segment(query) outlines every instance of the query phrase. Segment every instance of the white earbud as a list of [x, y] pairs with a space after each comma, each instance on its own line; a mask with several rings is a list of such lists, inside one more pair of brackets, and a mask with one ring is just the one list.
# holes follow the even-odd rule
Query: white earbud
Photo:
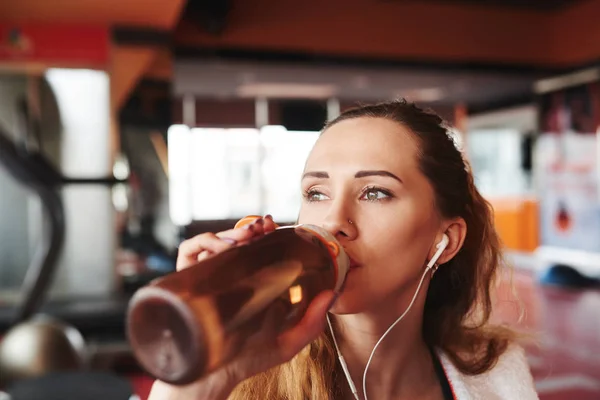
[[449, 243], [449, 237], [444, 233], [442, 238], [438, 244], [436, 246], [437, 250], [436, 252], [427, 265], [427, 269], [431, 269], [433, 267], [444, 251]]
[[[416, 299], [425, 277], [428, 271], [433, 267], [433, 272], [435, 272], [435, 264], [449, 243], [449, 238], [445, 233], [436, 247], [438, 249], [427, 265], [427, 268], [424, 270], [419, 283], [415, 291], [411, 301], [406, 309], [386, 331], [380, 338], [375, 345], [366, 364], [363, 374], [363, 394], [364, 400], [368, 400], [366, 383], [367, 373], [373, 357], [379, 345], [391, 330], [404, 318], [411, 308]], [[358, 392], [349, 372], [344, 358], [340, 351], [329, 316], [327, 316], [327, 321], [332, 337], [335, 348], [341, 365], [353, 395], [356, 400], [359, 400]]]

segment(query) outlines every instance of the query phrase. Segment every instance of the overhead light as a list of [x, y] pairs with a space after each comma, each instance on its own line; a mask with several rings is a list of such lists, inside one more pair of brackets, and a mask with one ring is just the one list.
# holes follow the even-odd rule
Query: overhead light
[[335, 96], [337, 92], [337, 86], [329, 84], [308, 84], [286, 83], [246, 83], [236, 87], [236, 94], [241, 97], [250, 98], [264, 97], [267, 98], [293, 98], [298, 99], [302, 98], [311, 99], [327, 99]]
[[419, 102], [431, 102], [440, 100], [444, 98], [444, 93], [443, 89], [439, 88], [422, 88], [420, 89], [415, 89], [403, 90], [395, 92], [396, 97], [401, 97], [405, 98], [410, 101]]
[[534, 83], [534, 91], [538, 94], [542, 94], [563, 89], [566, 88], [586, 84], [597, 81], [600, 77], [600, 69], [596, 68], [587, 69], [564, 75], [540, 80]]

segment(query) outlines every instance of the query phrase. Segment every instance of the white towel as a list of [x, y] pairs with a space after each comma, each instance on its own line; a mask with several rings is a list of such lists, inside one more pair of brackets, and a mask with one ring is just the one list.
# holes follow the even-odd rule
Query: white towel
[[483, 374], [472, 376], [461, 373], [443, 351], [437, 352], [455, 396], [455, 400], [539, 400], [532, 375], [523, 349], [514, 343], [505, 352], [492, 369]]

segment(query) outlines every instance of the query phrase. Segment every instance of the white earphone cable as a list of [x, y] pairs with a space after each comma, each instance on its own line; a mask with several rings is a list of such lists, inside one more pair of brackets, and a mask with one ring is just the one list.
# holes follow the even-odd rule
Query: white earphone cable
[[431, 268], [428, 267], [423, 273], [418, 286], [415, 292], [409, 305], [405, 311], [387, 330], [378, 341], [374, 347], [369, 358], [364, 371], [363, 376], [363, 392], [364, 400], [368, 400], [367, 396], [366, 381], [367, 374], [369, 366], [377, 348], [383, 340], [388, 334], [408, 313], [412, 307], [416, 299], [421, 287], [425, 277]]
[[328, 314], [326, 318], [331, 333], [336, 352], [344, 373], [353, 395], [356, 400], [360, 400], [358, 396], [358, 392], [352, 379], [349, 372], [346, 362], [339, 349], [333, 330], [330, 319]]
[[[395, 326], [405, 317], [412, 307], [416, 299], [426, 275], [432, 268], [435, 272], [435, 266], [427, 266], [427, 267], [422, 275], [419, 283], [410, 303], [404, 312], [386, 331], [377, 342], [372, 351], [369, 358], [364, 371], [362, 385], [363, 383], [363, 394], [364, 400], [368, 400], [366, 386], [366, 380], [368, 369], [376, 350], [382, 341]], [[343, 370], [351, 390], [356, 400], [360, 400], [358, 396], [358, 392], [348, 370], [346, 363], [339, 349], [329, 316], [327, 314], [327, 321], [332, 337], [335, 348]]]

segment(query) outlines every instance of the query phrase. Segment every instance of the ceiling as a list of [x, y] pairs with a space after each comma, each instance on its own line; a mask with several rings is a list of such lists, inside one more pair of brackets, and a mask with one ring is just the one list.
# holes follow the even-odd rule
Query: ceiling
[[188, 7], [174, 34], [175, 53], [174, 88], [176, 95], [191, 94], [203, 97], [237, 98], [244, 97], [310, 97], [373, 101], [401, 96], [438, 106], [466, 103], [471, 111], [533, 101], [533, 85], [538, 80], [579, 68], [596, 57], [600, 31], [595, 16], [600, 12], [600, 0], [338, 0], [299, 2], [290, 0], [189, 0]]
[[[0, 1], [0, 14], [3, 20], [36, 22], [92, 24], [151, 28], [167, 31], [177, 24], [182, 13], [208, 35], [202, 36], [197, 31], [181, 30], [175, 41], [186, 38], [183, 45], [198, 48], [233, 48], [258, 49], [263, 47], [272, 53], [279, 53], [289, 46], [293, 52], [325, 55], [332, 49], [338, 48], [340, 54], [349, 54], [345, 46], [360, 50], [362, 58], [374, 57], [396, 59], [426, 58], [427, 52], [460, 64], [462, 57], [510, 61], [506, 56], [513, 54], [516, 64], [526, 64], [531, 53], [550, 55], [550, 51], [540, 51], [544, 32], [538, 32], [527, 23], [533, 14], [542, 19], [542, 12], [564, 10], [577, 4], [591, 4], [589, 0], [341, 0], [334, 4], [315, 2], [228, 0], [32, 0]], [[495, 103], [508, 102], [531, 95], [533, 82], [547, 76], [542, 73], [523, 70], [517, 72], [476, 70], [468, 68], [438, 69], [407, 65], [377, 67], [344, 65], [337, 59], [327, 65], [296, 62], [292, 60], [277, 63], [259, 62], [251, 56], [245, 59], [199, 58], [190, 61], [180, 60], [175, 67], [174, 84], [176, 94], [190, 93], [210, 97], [253, 97], [261, 94], [275, 97], [293, 94], [302, 97], [336, 97], [344, 99], [374, 100], [402, 96], [434, 104], [454, 104], [462, 101], [474, 107]], [[454, 26], [447, 27], [445, 23], [450, 17], [437, 15], [424, 5], [464, 5], [472, 8], [462, 13], [455, 9]], [[411, 35], [384, 35], [385, 30], [398, 25], [397, 15], [403, 15], [402, 27]], [[497, 18], [486, 19], [488, 11], [480, 12], [479, 7], [521, 9], [498, 14]], [[332, 27], [331, 15], [339, 15], [340, 4], [348, 4], [344, 20]], [[522, 46], [525, 55], [514, 57], [516, 38]], [[356, 21], [363, 23], [376, 21], [367, 28], [356, 29]], [[380, 6], [386, 3], [395, 3], [391, 9]], [[570, 25], [562, 27], [566, 33], [573, 31]], [[579, 14], [594, 14], [582, 9]], [[308, 21], [314, 24], [306, 30]], [[365, 9], [354, 9], [361, 4]]]
[[[540, 11], [553, 11], [565, 9], [587, 0], [424, 0], [433, 3], [448, 3], [465, 4], [506, 8], [513, 8], [526, 9]], [[407, 1], [405, 0], [382, 0], [385, 1]], [[422, 0], [412, 0], [415, 1], [424, 1]]]
[[531, 66], [542, 68], [563, 68], [578, 67], [597, 60], [600, 31], [596, 16], [600, 14], [600, 0], [490, 0], [330, 0], [326, 1], [266, 0], [190, 0], [172, 37], [176, 49], [222, 49], [296, 53], [325, 56], [368, 58], [385, 60], [477, 63], [490, 65]]

